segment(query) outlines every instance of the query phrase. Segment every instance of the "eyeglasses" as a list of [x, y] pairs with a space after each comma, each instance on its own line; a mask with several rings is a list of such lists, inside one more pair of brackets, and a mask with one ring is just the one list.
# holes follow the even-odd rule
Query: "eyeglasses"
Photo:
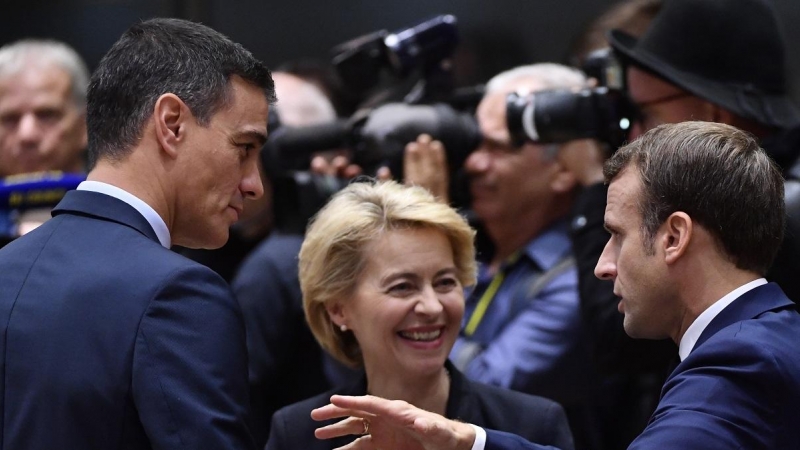
[[644, 130], [648, 130], [664, 123], [664, 122], [648, 112], [654, 106], [671, 102], [684, 98], [694, 96], [691, 93], [682, 91], [644, 102], [634, 104], [636, 111], [636, 121], [639, 122]]
[[640, 109], [650, 107], [655, 105], [669, 102], [686, 97], [692, 96], [693, 94], [686, 92], [678, 92], [669, 95], [651, 100], [645, 102], [637, 103], [636, 106]]

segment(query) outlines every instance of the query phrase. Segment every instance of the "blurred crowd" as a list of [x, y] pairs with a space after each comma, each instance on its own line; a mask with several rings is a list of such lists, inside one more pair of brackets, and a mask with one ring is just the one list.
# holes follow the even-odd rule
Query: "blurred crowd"
[[[575, 41], [567, 62], [534, 62], [505, 70], [479, 86], [454, 86], [452, 74], [455, 22], [446, 15], [396, 33], [368, 35], [341, 45], [335, 61], [295, 60], [270, 69], [277, 101], [269, 105], [264, 143], [255, 137], [242, 161], [251, 161], [258, 173], [234, 165], [253, 186], [232, 209], [236, 218], [225, 239], [199, 238], [204, 209], [197, 198], [184, 197], [180, 188], [166, 196], [139, 186], [164, 182], [149, 173], [154, 164], [164, 164], [164, 179], [198, 176], [214, 191], [228, 181], [214, 178], [228, 162], [209, 149], [211, 169], [172, 170], [168, 163], [138, 160], [136, 168], [123, 173], [125, 156], [101, 150], [114, 137], [100, 131], [135, 101], [105, 99], [93, 117], [109, 119], [87, 124], [87, 91], [103, 92], [105, 79], [90, 73], [78, 54], [64, 43], [29, 38], [0, 47], [0, 240], [19, 255], [35, 249], [14, 245], [50, 219], [51, 209], [91, 173], [120, 175], [143, 201], [159, 197], [173, 214], [163, 220], [167, 239], [153, 226], [161, 245], [216, 272], [203, 278], [210, 292], [229, 288], [243, 327], [246, 359], [225, 356], [230, 365], [246, 363], [248, 393], [231, 395], [249, 405], [243, 419], [257, 448], [333, 448], [353, 440], [317, 441], [310, 412], [327, 404], [332, 394], [370, 395], [407, 402], [447, 418], [519, 435], [530, 441], [563, 449], [625, 450], [654, 419], [665, 382], [680, 361], [678, 342], [666, 333], [651, 340], [630, 338], [614, 278], [597, 263], [611, 236], [607, 219], [608, 174], [602, 168], [617, 148], [662, 125], [690, 121], [727, 124], [747, 132], [776, 164], [784, 178], [785, 234], [765, 277], [797, 302], [800, 291], [800, 110], [789, 98], [784, 43], [773, 11], [764, 0], [622, 0], [596, 19]], [[162, 119], [137, 138], [121, 127], [119, 141], [144, 146], [152, 131], [152, 143], [179, 154], [186, 142], [213, 138], [184, 138], [183, 110], [160, 97], [154, 108]], [[0, 306], [31, 287], [2, 282]], [[102, 279], [89, 274], [59, 287], [91, 296], [76, 285]], [[60, 277], [57, 267], [87, 263], [57, 256], [48, 276]], [[222, 413], [204, 418], [210, 428], [233, 419]], [[0, 425], [0, 442], [25, 429]], [[149, 409], [136, 404], [123, 415], [146, 415]], [[125, 76], [103, 61], [108, 79]], [[234, 329], [202, 329], [209, 339]], [[197, 358], [204, 368], [216, 354], [210, 351]], [[247, 110], [258, 124], [263, 104]], [[118, 236], [106, 245], [127, 245], [128, 236]], [[55, 318], [75, 319], [60, 305]], [[101, 322], [116, 313], [88, 314]], [[369, 434], [370, 421], [352, 425]], [[7, 317], [35, 313], [20, 307]], [[82, 351], [112, 351], [88, 344]], [[153, 342], [146, 352], [163, 351]], [[119, 270], [136, 270], [121, 261]], [[216, 388], [197, 382], [198, 390]]]

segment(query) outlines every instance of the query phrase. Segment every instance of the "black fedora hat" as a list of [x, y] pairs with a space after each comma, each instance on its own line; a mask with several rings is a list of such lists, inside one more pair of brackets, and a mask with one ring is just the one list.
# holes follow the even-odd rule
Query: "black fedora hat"
[[610, 30], [608, 37], [612, 47], [626, 59], [689, 92], [741, 116], [769, 126], [788, 128], [800, 123], [800, 112], [787, 96], [787, 89], [784, 44], [776, 17], [771, 6], [763, 0], [667, 0], [643, 36], [639, 39], [619, 30]]

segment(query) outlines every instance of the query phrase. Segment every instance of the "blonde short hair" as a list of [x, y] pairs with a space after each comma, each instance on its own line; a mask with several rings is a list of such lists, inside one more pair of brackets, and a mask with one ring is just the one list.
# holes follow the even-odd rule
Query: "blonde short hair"
[[463, 217], [451, 207], [438, 201], [423, 187], [401, 185], [394, 181], [380, 182], [354, 182], [334, 195], [325, 207], [317, 213], [308, 228], [299, 255], [299, 276], [306, 318], [317, 341], [336, 359], [352, 367], [359, 367], [363, 365], [360, 349], [352, 333], [342, 332], [330, 319], [326, 307], [330, 302], [346, 299], [353, 293], [357, 281], [366, 263], [365, 246], [387, 232], [400, 229], [429, 228], [439, 230], [446, 235], [451, 245], [458, 278], [462, 285], [469, 286], [475, 284], [476, 270], [474, 243], [474, 231]]

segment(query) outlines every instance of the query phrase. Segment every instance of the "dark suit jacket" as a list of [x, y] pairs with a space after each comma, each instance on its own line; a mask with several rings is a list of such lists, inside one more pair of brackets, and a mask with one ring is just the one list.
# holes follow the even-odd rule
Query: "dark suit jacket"
[[[770, 283], [747, 292], [717, 315], [703, 332], [689, 356], [677, 366], [665, 383], [658, 407], [644, 432], [631, 444], [630, 449], [688, 449], [719, 450], [742, 449], [800, 449], [800, 343], [800, 316], [792, 303], [776, 284]], [[534, 449], [521, 439], [487, 430], [487, 450]]]
[[[452, 377], [446, 410], [446, 417], [488, 428], [493, 428], [518, 434], [529, 440], [567, 450], [574, 448], [572, 438], [563, 408], [555, 402], [543, 398], [469, 381], [448, 362], [447, 367]], [[314, 429], [337, 421], [316, 422], [310, 418], [311, 410], [328, 404], [331, 396], [335, 394], [348, 395], [366, 395], [366, 379], [362, 379], [359, 383], [344, 389], [334, 390], [281, 409], [273, 416], [270, 436], [266, 450], [289, 450], [293, 449], [316, 450], [328, 450], [351, 443], [357, 436], [324, 441], [315, 439]]]
[[800, 317], [793, 304], [776, 284], [770, 283], [747, 292], [722, 311], [703, 332], [688, 357], [680, 363], [666, 381], [658, 407], [646, 429], [631, 445], [630, 449], [674, 448], [691, 449], [800, 449]]
[[94, 192], [71, 191], [56, 208], [52, 220], [0, 250], [0, 413], [0, 449], [235, 449], [254, 448], [245, 420], [247, 409], [247, 364], [243, 319], [238, 305], [222, 279], [210, 270], [162, 247], [150, 225], [134, 208], [115, 198]]
[[297, 258], [303, 239], [302, 235], [288, 235], [273, 231], [243, 262], [231, 285], [244, 314], [247, 336], [251, 409], [251, 427], [257, 446], [263, 447], [269, 435], [270, 419], [278, 409], [326, 391], [332, 387], [325, 376], [323, 365], [323, 351], [311, 332], [305, 320], [298, 274]]

